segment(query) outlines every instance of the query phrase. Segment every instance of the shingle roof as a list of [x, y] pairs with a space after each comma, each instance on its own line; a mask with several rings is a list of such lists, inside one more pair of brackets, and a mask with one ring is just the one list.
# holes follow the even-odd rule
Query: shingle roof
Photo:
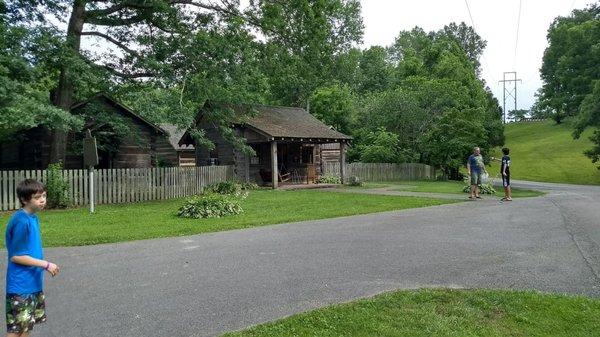
[[336, 141], [345, 140], [351, 140], [352, 137], [339, 132], [320, 121], [303, 108], [259, 105], [251, 105], [245, 106], [237, 105], [223, 104], [212, 102], [206, 103], [211, 106], [224, 106], [232, 109], [239, 114], [250, 111], [250, 109], [255, 110], [256, 115], [248, 119], [244, 119], [236, 124], [250, 127], [272, 138], [288, 138], [315, 139]]
[[107, 102], [120, 109], [131, 117], [137, 119], [143, 123], [149, 126], [159, 133], [165, 133], [165, 131], [157, 125], [147, 120], [136, 113], [131, 109], [118, 101], [102, 91], [85, 100], [77, 103], [71, 106], [71, 111], [75, 110], [79, 108], [88, 104], [94, 100], [103, 99]]
[[195, 149], [193, 145], [180, 145], [179, 142], [187, 130], [179, 128], [177, 125], [162, 123], [164, 124], [160, 124], [160, 127], [167, 132], [169, 142], [175, 149], [180, 150], [191, 150]]
[[353, 138], [337, 131], [320, 121], [307, 111], [301, 108], [287, 107], [261, 106], [252, 106], [258, 111], [258, 115], [244, 123], [267, 134], [275, 138], [311, 138], [341, 140], [349, 140]]

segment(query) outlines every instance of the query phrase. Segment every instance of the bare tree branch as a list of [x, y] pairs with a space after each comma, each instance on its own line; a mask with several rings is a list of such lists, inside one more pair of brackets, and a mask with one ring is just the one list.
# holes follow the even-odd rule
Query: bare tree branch
[[116, 45], [122, 49], [123, 50], [133, 55], [138, 56], [140, 55], [137, 51], [130, 48], [125, 44], [121, 42], [106, 34], [100, 32], [94, 31], [88, 31], [86, 32], [82, 32], [81, 35], [84, 36], [96, 36], [101, 37], [110, 42]]
[[95, 25], [104, 26], [118, 26], [133, 25], [144, 21], [148, 19], [148, 17], [144, 15], [137, 15], [127, 18], [122, 18], [106, 17], [102, 18], [100, 17], [90, 16], [86, 17], [85, 22]]
[[121, 78], [125, 79], [146, 78], [152, 77], [156, 77], [156, 74], [151, 72], [147, 72], [129, 73], [122, 72], [110, 66], [106, 65], [101, 65], [99, 66], [107, 70], [114, 75]]
[[[107, 16], [118, 12], [125, 9], [149, 10], [155, 8], [157, 5], [149, 4], [142, 4], [134, 2], [123, 2], [108, 8], [88, 11], [87, 15], [98, 18], [103, 16]], [[197, 1], [191, 0], [169, 0], [166, 4], [173, 5], [180, 4], [187, 5], [191, 5], [197, 7], [217, 11], [221, 11], [225, 9], [211, 4], [202, 3]], [[231, 5], [227, 6], [231, 8]], [[225, 2], [229, 4], [226, 0]]]
[[113, 67], [105, 64], [98, 64], [93, 61], [83, 57], [82, 60], [91, 66], [100, 68], [104, 69], [108, 71], [112, 74], [116, 76], [124, 79], [147, 78], [152, 77], [156, 77], [158, 74], [148, 71], [133, 73], [127, 73], [120, 71]]

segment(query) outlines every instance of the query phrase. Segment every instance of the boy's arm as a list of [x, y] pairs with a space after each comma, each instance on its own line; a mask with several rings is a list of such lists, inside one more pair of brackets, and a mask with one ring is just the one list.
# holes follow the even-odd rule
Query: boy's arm
[[44, 268], [54, 276], [59, 272], [59, 268], [54, 264], [47, 261], [38, 259], [31, 257], [31, 253], [33, 248], [29, 239], [31, 229], [28, 222], [21, 219], [18, 219], [12, 228], [10, 235], [13, 246], [13, 256], [10, 258], [11, 262], [22, 265]]
[[59, 273], [59, 268], [56, 264], [43, 260], [37, 259], [27, 255], [20, 255], [11, 257], [11, 262], [22, 265], [29, 266], [44, 268], [47, 271], [54, 276]]

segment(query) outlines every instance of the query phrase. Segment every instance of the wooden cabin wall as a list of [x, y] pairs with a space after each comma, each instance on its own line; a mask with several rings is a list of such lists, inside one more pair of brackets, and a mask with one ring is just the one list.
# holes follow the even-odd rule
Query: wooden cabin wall
[[[200, 123], [199, 128], [205, 130], [207, 138], [213, 142], [215, 146], [213, 153], [217, 155], [219, 165], [235, 165], [235, 159], [233, 146], [222, 137], [217, 128], [206, 123]], [[210, 164], [211, 152], [208, 148], [198, 145], [196, 145], [196, 166], [205, 166]]]
[[0, 169], [9, 170], [40, 169], [45, 169], [49, 163], [50, 143], [50, 135], [44, 128], [35, 128], [23, 132], [15, 136], [11, 139], [0, 143]]
[[196, 161], [195, 158], [195, 153], [194, 149], [189, 149], [191, 150], [185, 149], [187, 150], [182, 150], [178, 151], [178, 156], [179, 156], [178, 160], [179, 166], [195, 166]]
[[339, 162], [340, 154], [340, 144], [338, 143], [330, 143], [328, 144], [322, 144], [320, 147], [321, 154], [321, 158], [323, 163], [328, 162]]
[[[139, 121], [135, 120], [131, 120], [131, 136], [122, 139], [117, 153], [112, 162], [113, 168], [147, 168], [153, 166], [153, 159], [155, 159], [155, 153], [158, 149], [153, 142], [159, 142], [161, 137], [156, 137], [154, 129]], [[173, 165], [175, 161], [172, 155], [170, 165]], [[161, 145], [160, 149], [165, 149]], [[172, 154], [176, 156], [176, 152]]]
[[[167, 136], [162, 134], [154, 134], [152, 138], [153, 140], [153, 149], [155, 158], [162, 161], [169, 166], [180, 166], [180, 159], [179, 157], [181, 153], [179, 153], [176, 151], [168, 140]], [[189, 156], [193, 159], [193, 152], [188, 152]]]

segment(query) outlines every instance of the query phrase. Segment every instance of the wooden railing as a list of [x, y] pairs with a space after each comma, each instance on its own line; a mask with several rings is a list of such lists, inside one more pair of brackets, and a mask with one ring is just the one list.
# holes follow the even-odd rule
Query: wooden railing
[[[199, 167], [140, 168], [136, 169], [100, 169], [94, 171], [94, 199], [96, 204], [126, 203], [142, 201], [161, 200], [188, 196], [200, 193], [205, 186], [235, 178], [234, 166], [203, 166]], [[33, 178], [45, 182], [46, 178], [46, 171], [40, 170], [31, 170], [27, 171], [0, 171], [0, 212], [19, 208], [20, 205], [16, 195], [16, 185], [25, 178]], [[69, 195], [74, 206], [89, 204], [89, 172], [85, 170], [62, 170], [62, 176], [69, 184]]]

